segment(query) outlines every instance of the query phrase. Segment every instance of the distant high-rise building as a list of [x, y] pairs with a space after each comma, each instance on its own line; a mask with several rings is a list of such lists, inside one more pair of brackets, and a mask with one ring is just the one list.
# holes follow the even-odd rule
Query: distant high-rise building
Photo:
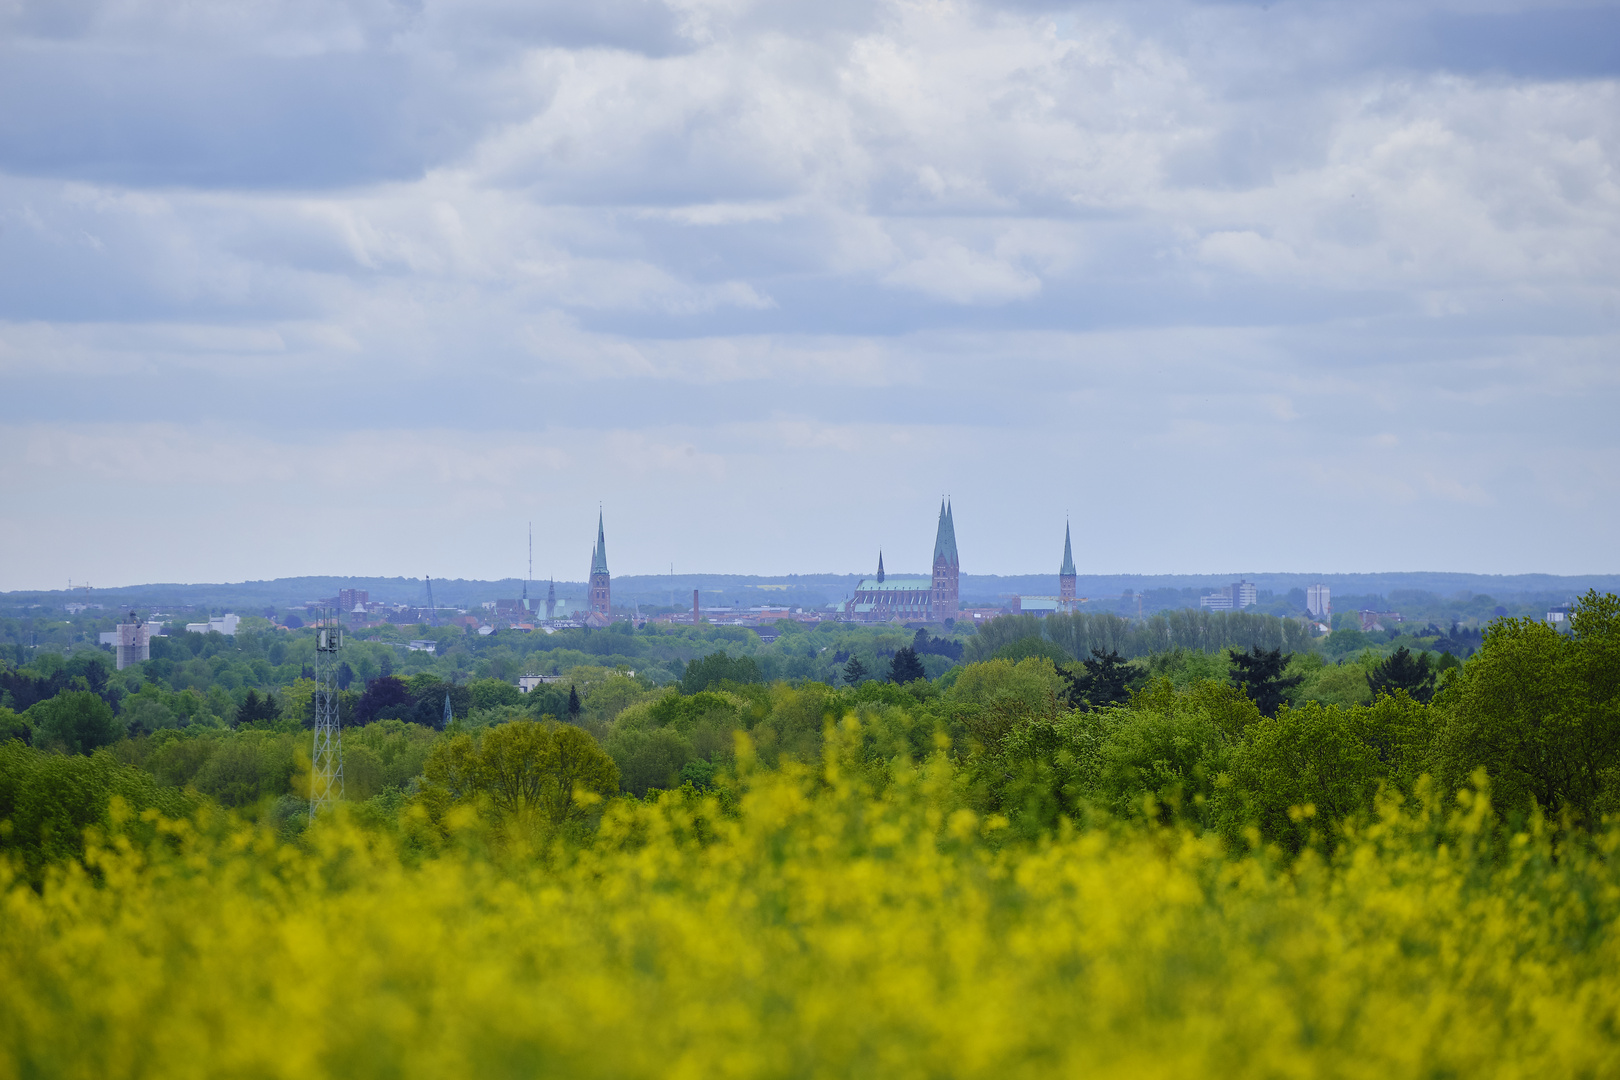
[[1076, 584], [1077, 578], [1076, 569], [1073, 561], [1069, 526], [1066, 522], [1063, 559], [1059, 573], [1059, 600], [1073, 602], [1076, 598]]
[[1200, 598], [1200, 607], [1209, 610], [1238, 610], [1257, 604], [1257, 590], [1255, 584], [1241, 579], [1215, 593]]
[[599, 524], [598, 537], [593, 554], [589, 582], [589, 606], [591, 612], [607, 618], [611, 617], [610, 577], [605, 552], [605, 535], [602, 516], [599, 510]]
[[339, 589], [337, 606], [343, 613], [350, 613], [358, 606], [363, 607], [369, 603], [369, 594], [368, 590], [351, 589]]
[[150, 659], [150, 633], [147, 625], [140, 621], [132, 610], [127, 621], [117, 626], [116, 666], [119, 671], [133, 664], [143, 662]]
[[1306, 591], [1306, 608], [1311, 615], [1319, 619], [1324, 619], [1330, 616], [1330, 590], [1327, 584], [1319, 584], [1310, 585]]

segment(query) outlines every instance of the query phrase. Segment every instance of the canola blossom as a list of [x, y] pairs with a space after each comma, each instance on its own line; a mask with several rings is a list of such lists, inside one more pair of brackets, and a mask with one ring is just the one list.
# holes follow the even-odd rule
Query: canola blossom
[[1066, 827], [1038, 843], [1010, 839], [1004, 822], [963, 809], [949, 765], [897, 769], [879, 792], [836, 767], [745, 772], [734, 802], [670, 794], [655, 803], [612, 800], [590, 839], [533, 847], [471, 824], [427, 854], [392, 833], [338, 815], [288, 845], [261, 827], [216, 816], [160, 824], [161, 840], [136, 845], [116, 828], [78, 862], [53, 870], [42, 891], [12, 875], [0, 891], [0, 1077], [662, 1077], [1591, 1077], [1620, 1075], [1620, 889], [1613, 832], [1563, 847], [1541, 828], [1502, 833], [1481, 794], [1466, 793], [1459, 808], [1385, 806], [1327, 856], [1229, 853], [1217, 840], [1166, 826]]

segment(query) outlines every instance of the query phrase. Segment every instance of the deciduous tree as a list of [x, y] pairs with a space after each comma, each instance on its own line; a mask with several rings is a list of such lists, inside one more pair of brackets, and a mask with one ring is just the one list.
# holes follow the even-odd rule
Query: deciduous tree
[[57, 747], [71, 753], [89, 753], [98, 747], [110, 745], [127, 735], [124, 726], [114, 716], [111, 708], [97, 693], [69, 690], [28, 709], [27, 716], [34, 730], [34, 744], [41, 747]]

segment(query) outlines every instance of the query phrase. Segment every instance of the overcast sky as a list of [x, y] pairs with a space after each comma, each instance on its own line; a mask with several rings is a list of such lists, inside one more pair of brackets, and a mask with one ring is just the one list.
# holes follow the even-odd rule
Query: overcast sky
[[351, 0], [0, 0], [0, 589], [250, 579], [308, 573], [497, 577], [523, 573], [525, 522], [534, 520], [536, 576], [584, 577], [601, 503], [614, 572], [813, 572], [926, 566], [941, 494], [952, 495], [964, 570], [976, 573], [1056, 572], [1067, 515], [1082, 572], [1331, 571], [1620, 572], [1620, 8], [1510, 3], [1007, 3], [811, 0]]

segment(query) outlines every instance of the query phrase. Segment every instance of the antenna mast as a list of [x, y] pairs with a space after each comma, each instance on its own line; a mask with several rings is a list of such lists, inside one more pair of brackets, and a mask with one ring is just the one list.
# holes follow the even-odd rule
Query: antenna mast
[[320, 810], [343, 798], [343, 779], [337, 679], [338, 653], [342, 644], [342, 635], [334, 609], [327, 609], [317, 621], [316, 638], [316, 682], [310, 813], [312, 821]]
[[431, 626], [437, 627], [437, 614], [436, 607], [434, 603], [431, 588], [431, 575], [425, 575], [428, 602]]

